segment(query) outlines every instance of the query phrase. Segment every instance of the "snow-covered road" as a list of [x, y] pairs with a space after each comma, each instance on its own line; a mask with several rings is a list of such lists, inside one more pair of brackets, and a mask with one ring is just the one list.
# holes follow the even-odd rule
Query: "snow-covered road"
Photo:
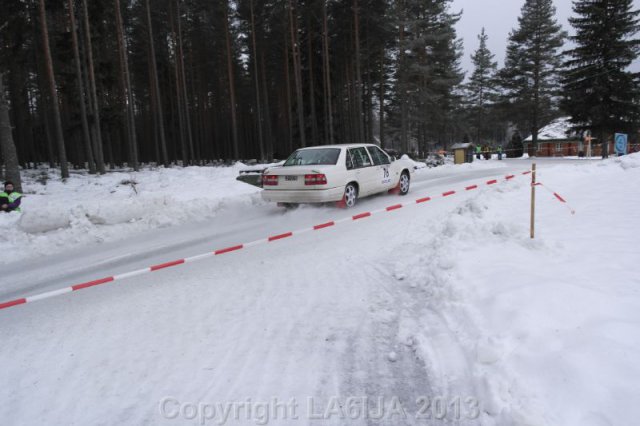
[[[19, 262], [13, 262], [3, 266], [3, 283], [0, 287], [0, 301], [9, 300], [133, 270], [176, 259], [187, 257], [238, 244], [256, 240], [267, 236], [310, 226], [328, 220], [338, 219], [344, 216], [387, 206], [396, 202], [396, 198], [386, 195], [361, 200], [355, 210], [347, 212], [330, 207], [304, 206], [294, 211], [287, 211], [272, 204], [259, 204], [250, 207], [226, 211], [209, 220], [188, 223], [168, 228], [154, 229], [110, 242], [67, 248], [56, 248], [57, 253], [33, 258]], [[436, 169], [417, 174], [414, 179], [409, 197], [415, 198], [457, 188], [463, 183], [485, 178], [502, 176], [508, 172], [526, 170], [529, 166], [526, 161], [515, 160], [503, 163], [491, 162], [480, 168], [471, 168], [463, 172], [454, 168]], [[556, 160], [545, 164], [557, 164]]]
[[[432, 424], [491, 425], [581, 425], [622, 424], [640, 414], [633, 404], [640, 377], [634, 362], [640, 352], [637, 278], [629, 235], [637, 235], [639, 225], [622, 221], [638, 202], [633, 193], [640, 168], [640, 156], [622, 168], [613, 163], [601, 168], [582, 162], [538, 161], [541, 178], [562, 190], [579, 211], [573, 217], [552, 197], [539, 196], [539, 240], [528, 239], [529, 180], [522, 178], [370, 218], [94, 288], [0, 311], [0, 384], [0, 424], [97, 425], [269, 424], [282, 425], [428, 425]], [[3, 265], [2, 299], [34, 293], [240, 243], [395, 203], [394, 195], [363, 200], [354, 212], [324, 207], [304, 207], [288, 212], [266, 204], [223, 212], [209, 221], [149, 231], [116, 241], [74, 248], [51, 256]], [[482, 167], [436, 169], [415, 177], [410, 198], [419, 198], [528, 168], [528, 161], [515, 160]], [[602, 247], [616, 256], [615, 263], [593, 268]], [[620, 189], [609, 191], [612, 180], [620, 183]], [[607, 364], [600, 372], [591, 367]], [[593, 230], [594, 224], [611, 224]]]

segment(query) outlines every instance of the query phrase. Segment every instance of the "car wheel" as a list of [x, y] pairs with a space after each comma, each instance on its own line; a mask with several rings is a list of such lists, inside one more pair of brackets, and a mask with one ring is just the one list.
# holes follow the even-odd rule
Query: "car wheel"
[[355, 206], [357, 201], [358, 192], [356, 186], [352, 183], [346, 184], [344, 196], [344, 201], [346, 208], [350, 208]]
[[409, 192], [410, 186], [410, 177], [408, 173], [404, 171], [401, 175], [399, 185], [399, 190], [400, 188], [399, 194], [401, 195], [405, 195]]

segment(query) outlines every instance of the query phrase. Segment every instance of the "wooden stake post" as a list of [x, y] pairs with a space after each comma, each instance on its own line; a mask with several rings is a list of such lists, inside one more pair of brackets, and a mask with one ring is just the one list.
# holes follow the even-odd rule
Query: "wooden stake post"
[[584, 139], [587, 144], [586, 157], [589, 158], [591, 157], [592, 153], [592, 148], [591, 150], [592, 142], [593, 138], [592, 138], [590, 130], [589, 132], [588, 130]]
[[531, 207], [530, 230], [530, 238], [534, 240], [535, 230], [535, 198], [536, 176], [536, 163], [532, 163], [532, 172], [531, 195]]

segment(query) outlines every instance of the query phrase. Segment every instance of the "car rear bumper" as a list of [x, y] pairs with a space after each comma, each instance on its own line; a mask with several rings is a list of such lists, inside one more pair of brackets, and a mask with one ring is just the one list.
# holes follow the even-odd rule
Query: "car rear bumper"
[[291, 190], [265, 189], [261, 192], [263, 200], [270, 202], [291, 203], [318, 203], [339, 201], [343, 198], [344, 192], [344, 187], [336, 187], [336, 188], [312, 190]]

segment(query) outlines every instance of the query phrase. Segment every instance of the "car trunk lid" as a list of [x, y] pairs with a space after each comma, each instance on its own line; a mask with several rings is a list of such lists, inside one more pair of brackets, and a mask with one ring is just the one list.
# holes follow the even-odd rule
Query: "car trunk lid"
[[305, 175], [315, 175], [324, 174], [327, 169], [336, 166], [330, 166], [316, 165], [314, 166], [298, 166], [276, 167], [268, 169], [264, 174], [266, 176], [278, 176], [277, 181], [277, 185], [265, 185], [264, 189], [295, 190], [303, 190], [322, 189], [327, 188], [327, 185], [307, 185], [305, 182]]

